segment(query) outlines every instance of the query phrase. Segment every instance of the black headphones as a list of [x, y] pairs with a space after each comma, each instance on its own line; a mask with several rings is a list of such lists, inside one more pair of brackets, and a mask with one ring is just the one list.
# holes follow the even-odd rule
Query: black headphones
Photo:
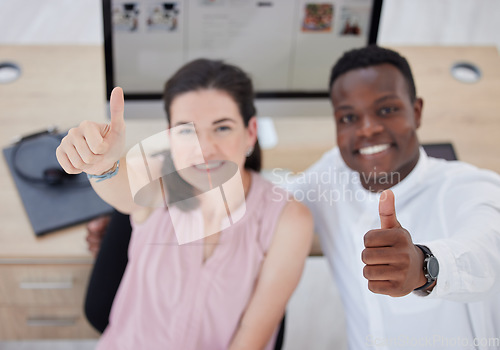
[[[71, 187], [88, 187], [90, 184], [86, 176], [80, 174], [74, 175], [66, 173], [59, 165], [55, 157], [55, 152], [57, 147], [65, 134], [58, 134], [56, 128], [49, 128], [46, 130], [23, 137], [16, 141], [11, 154], [12, 160], [12, 167], [16, 175], [23, 180], [28, 183], [52, 186], [56, 186], [67, 185]], [[47, 159], [47, 167], [41, 171], [35, 167], [41, 163], [37, 159]], [[53, 143], [48, 140], [53, 139]]]

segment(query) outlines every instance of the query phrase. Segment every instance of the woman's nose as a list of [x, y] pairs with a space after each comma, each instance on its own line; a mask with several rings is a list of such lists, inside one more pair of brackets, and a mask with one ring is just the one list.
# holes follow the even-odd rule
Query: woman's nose
[[205, 134], [199, 134], [199, 139], [201, 150], [202, 153], [205, 160], [208, 160], [216, 154], [217, 146], [216, 142], [211, 135]]

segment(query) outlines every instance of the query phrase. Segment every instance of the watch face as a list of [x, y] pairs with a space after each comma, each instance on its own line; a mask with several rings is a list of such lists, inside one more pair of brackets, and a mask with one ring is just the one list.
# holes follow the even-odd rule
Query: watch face
[[428, 262], [427, 268], [428, 266], [428, 272], [431, 278], [436, 279], [438, 275], [439, 271], [439, 264], [436, 258], [435, 257], [431, 257]]

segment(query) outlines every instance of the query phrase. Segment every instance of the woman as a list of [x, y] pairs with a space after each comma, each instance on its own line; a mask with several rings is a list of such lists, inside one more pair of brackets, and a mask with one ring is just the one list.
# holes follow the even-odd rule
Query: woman
[[[171, 157], [175, 166], [177, 179], [165, 175], [166, 192], [156, 191], [156, 196], [165, 200], [165, 207], [141, 206], [135, 203], [129, 185], [136, 165], [127, 164], [127, 159], [120, 156], [124, 153], [125, 125], [123, 118], [123, 95], [120, 88], [115, 88], [111, 97], [111, 125], [85, 122], [69, 132], [57, 150], [58, 161], [68, 173], [87, 172], [95, 190], [102, 198], [121, 212], [130, 214], [133, 231], [129, 249], [129, 261], [112, 307], [109, 323], [99, 343], [100, 349], [273, 349], [277, 329], [287, 302], [299, 280], [312, 240], [312, 218], [307, 209], [296, 201], [286, 199], [283, 190], [274, 187], [259, 175], [260, 161], [252, 84], [247, 75], [237, 67], [218, 61], [199, 59], [185, 65], [166, 83], [164, 96], [165, 108], [170, 128]], [[205, 201], [206, 193], [216, 193], [223, 193], [225, 206], [215, 206], [214, 196]], [[181, 198], [175, 192], [180, 187], [191, 189], [191, 195], [181, 190]], [[155, 169], [155, 160], [149, 159], [151, 168]], [[162, 161], [163, 166], [169, 162], [168, 157]], [[231, 216], [233, 220], [225, 220], [225, 216]]]

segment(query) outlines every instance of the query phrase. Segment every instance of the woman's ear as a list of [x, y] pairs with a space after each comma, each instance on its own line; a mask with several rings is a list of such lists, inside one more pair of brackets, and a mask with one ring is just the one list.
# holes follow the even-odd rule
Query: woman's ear
[[257, 118], [258, 117], [255, 116], [251, 117], [248, 123], [247, 129], [248, 137], [248, 147], [252, 146], [253, 147], [257, 140], [257, 132], [258, 128], [257, 123]]

